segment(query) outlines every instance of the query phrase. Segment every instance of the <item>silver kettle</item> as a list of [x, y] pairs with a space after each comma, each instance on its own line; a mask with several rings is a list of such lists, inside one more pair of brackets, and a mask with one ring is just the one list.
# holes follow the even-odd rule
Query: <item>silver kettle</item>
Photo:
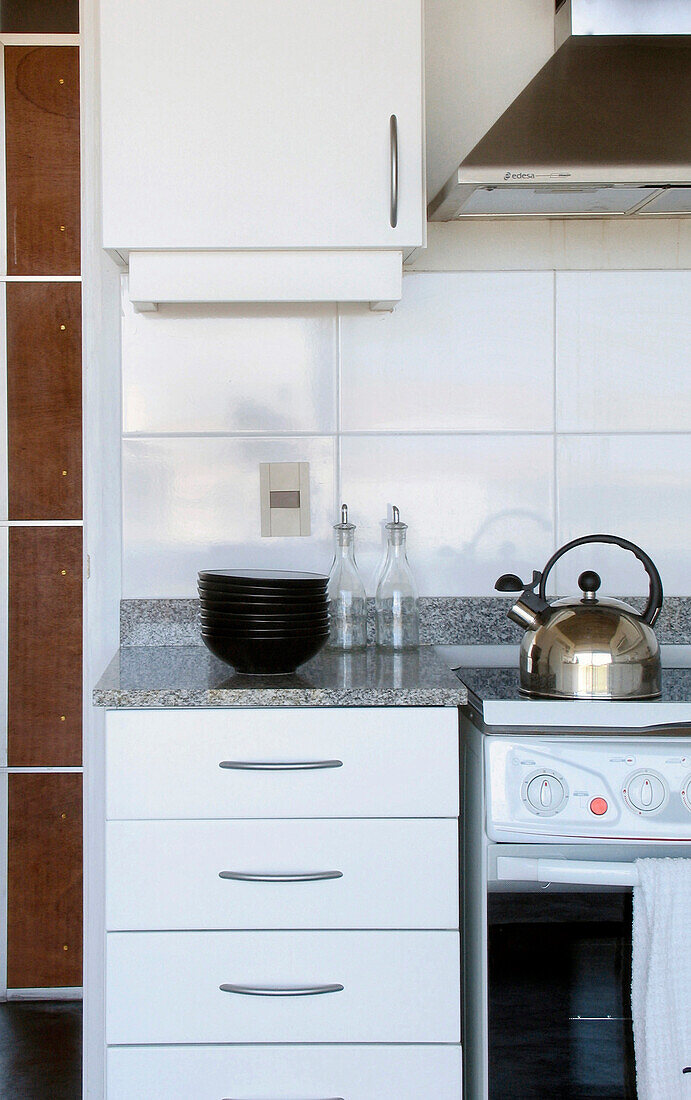
[[[505, 574], [496, 581], [495, 589], [502, 592], [522, 592], [507, 615], [526, 631], [520, 647], [520, 692], [528, 696], [565, 699], [641, 699], [658, 697], [661, 692], [661, 668], [659, 644], [652, 628], [661, 610], [663, 599], [662, 583], [657, 569], [648, 555], [633, 543], [613, 535], [595, 534], [576, 539], [566, 544], [553, 555], [542, 572], [534, 571], [531, 584], [525, 583], [513, 574]], [[582, 595], [549, 602], [545, 595], [547, 577], [558, 559], [575, 547], [590, 543], [615, 544], [633, 553], [645, 567], [649, 580], [649, 599], [641, 615], [623, 601], [597, 596], [602, 581], [597, 573], [588, 569], [577, 578]]]

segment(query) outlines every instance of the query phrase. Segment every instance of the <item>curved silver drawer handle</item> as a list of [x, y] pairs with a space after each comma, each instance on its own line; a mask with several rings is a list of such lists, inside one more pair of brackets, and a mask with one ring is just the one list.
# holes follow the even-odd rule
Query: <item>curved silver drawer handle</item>
[[397, 115], [391, 115], [390, 120], [390, 223], [392, 228], [396, 228], [398, 219], [399, 168], [398, 131]]
[[[328, 1098], [324, 1098], [324, 1100], [344, 1100], [344, 1098], [342, 1097], [332, 1097]], [[224, 1098], [224, 1100], [239, 1100], [239, 1098]]]
[[290, 762], [238, 761], [226, 760], [219, 763], [220, 769], [233, 770], [282, 771], [326, 769], [335, 769], [343, 766], [342, 760], [332, 760], [308, 761]]
[[225, 983], [218, 986], [221, 991], [240, 995], [255, 996], [284, 997], [321, 995], [339, 992], [344, 990], [344, 986], [337, 983], [311, 987], [255, 987]]
[[343, 872], [335, 870], [309, 873], [287, 874], [273, 874], [247, 873], [231, 871], [221, 871], [218, 876], [222, 879], [246, 882], [282, 883], [318, 881], [343, 878]]

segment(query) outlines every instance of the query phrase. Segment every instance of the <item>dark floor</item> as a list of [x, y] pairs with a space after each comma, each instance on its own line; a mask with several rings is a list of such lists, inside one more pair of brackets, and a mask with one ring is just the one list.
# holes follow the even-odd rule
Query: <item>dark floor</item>
[[4, 1100], [81, 1100], [82, 1005], [80, 1001], [64, 1002], [41, 1001], [15, 1002], [0, 1003], [0, 1097]]

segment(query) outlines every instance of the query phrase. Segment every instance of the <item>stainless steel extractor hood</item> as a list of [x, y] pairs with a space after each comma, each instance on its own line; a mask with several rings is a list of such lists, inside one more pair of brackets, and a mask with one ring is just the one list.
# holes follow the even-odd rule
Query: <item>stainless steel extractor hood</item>
[[563, 0], [557, 7], [555, 21], [555, 53], [465, 158], [428, 209], [431, 221], [483, 216], [590, 216], [691, 214], [691, 0]]

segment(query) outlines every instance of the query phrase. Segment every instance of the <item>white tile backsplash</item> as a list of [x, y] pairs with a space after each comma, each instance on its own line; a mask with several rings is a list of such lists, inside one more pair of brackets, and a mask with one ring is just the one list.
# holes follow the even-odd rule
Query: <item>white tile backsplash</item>
[[332, 432], [336, 426], [336, 307], [329, 305], [161, 305], [157, 313], [136, 313], [123, 294], [123, 431], [140, 433], [213, 432]]
[[691, 427], [691, 271], [558, 273], [557, 278], [557, 429], [561, 431], [688, 431]]
[[[691, 272], [438, 272], [406, 275], [403, 300], [392, 314], [373, 314], [363, 307], [317, 306], [165, 306], [153, 315], [135, 315], [126, 303], [123, 324], [124, 595], [131, 598], [194, 596], [198, 568], [244, 565], [328, 570], [338, 504], [345, 499], [358, 529], [358, 557], [370, 590], [382, 551], [382, 525], [395, 502], [409, 526], [410, 558], [422, 595], [489, 595], [500, 572], [539, 569], [562, 541], [600, 529], [637, 541], [657, 562], [668, 594], [691, 594], [691, 388], [689, 363]], [[260, 538], [259, 462], [310, 462], [312, 536], [307, 538]], [[604, 590], [617, 594], [644, 592], [645, 576], [637, 561], [621, 550], [581, 551], [559, 566], [554, 590], [574, 592], [579, 571], [589, 565], [602, 570]]]
[[[619, 535], [639, 545], [652, 558], [661, 574], [664, 590], [669, 595], [685, 595], [691, 593], [691, 435], [621, 435], [561, 436], [558, 441], [557, 466], [558, 496], [558, 545], [584, 534], [604, 532]], [[602, 573], [602, 593], [617, 594], [644, 594], [647, 582], [644, 571], [633, 555], [617, 548], [592, 546], [576, 549], [557, 565], [559, 589], [564, 592], [577, 592], [576, 579], [584, 568], [593, 568]]]
[[364, 436], [343, 438], [341, 462], [342, 494], [349, 506], [351, 519], [357, 526], [357, 556], [369, 592], [373, 594], [373, 580], [385, 546], [385, 525], [392, 504], [399, 506], [402, 520], [409, 524], [408, 543], [409, 559], [421, 593], [428, 595], [466, 594], [491, 595], [497, 576], [506, 571], [528, 574], [549, 556], [553, 543], [553, 467], [551, 438], [543, 436], [478, 434], [450, 436]]
[[363, 306], [341, 306], [341, 360], [342, 426], [344, 430], [448, 430], [452, 431], [553, 430], [554, 338], [554, 281], [552, 272], [411, 274], [405, 277], [403, 298], [392, 313], [373, 313]]
[[[168, 437], [123, 440], [124, 549], [123, 558], [123, 594], [125, 598], [196, 596], [197, 571], [207, 568], [281, 568], [302, 567], [319, 571], [328, 570], [331, 560], [331, 525], [335, 504], [334, 481], [334, 439], [329, 437], [270, 438]], [[259, 462], [300, 462], [310, 462], [312, 536], [308, 537], [260, 538]]]

